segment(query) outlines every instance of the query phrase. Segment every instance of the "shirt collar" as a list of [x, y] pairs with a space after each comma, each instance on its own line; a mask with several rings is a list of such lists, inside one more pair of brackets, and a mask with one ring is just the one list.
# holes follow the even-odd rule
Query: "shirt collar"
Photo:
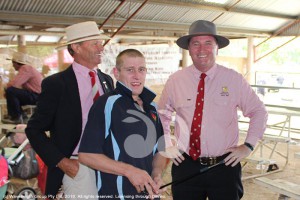
[[[205, 73], [209, 79], [213, 79], [214, 75], [215, 76], [217, 69], [217, 64], [215, 63], [213, 67], [209, 70], [206, 72]], [[200, 79], [200, 75], [204, 72], [202, 72], [199, 70], [193, 65], [190, 67], [192, 68], [192, 72], [195, 77], [195, 78]]]
[[[144, 87], [142, 92], [139, 96], [145, 104], [149, 104], [153, 101], [156, 96], [156, 94], [148, 88], [146, 87]], [[122, 82], [118, 81], [117, 81], [116, 85], [116, 89], [123, 95], [127, 96], [133, 100], [132, 97], [132, 93], [131, 89], [124, 85]]]
[[[74, 61], [72, 65], [73, 66], [73, 70], [77, 73], [81, 74], [82, 76], [89, 77], [89, 72], [92, 71], [88, 68]], [[96, 67], [92, 70], [95, 71], [97, 74], [97, 67]]]

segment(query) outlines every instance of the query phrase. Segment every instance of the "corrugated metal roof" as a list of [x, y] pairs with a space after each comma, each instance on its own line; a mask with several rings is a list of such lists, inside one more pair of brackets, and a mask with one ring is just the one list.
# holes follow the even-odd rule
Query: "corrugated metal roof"
[[[137, 36], [144, 36], [145, 40], [149, 39], [154, 40], [151, 36], [156, 35], [157, 40], [171, 40], [187, 33], [190, 24], [194, 21], [200, 19], [212, 21], [217, 25], [219, 32], [228, 37], [269, 36], [276, 33], [280, 30], [285, 30], [279, 35], [299, 35], [299, 24], [298, 17], [300, 14], [300, 0], [228, 0], [225, 4], [209, 3], [204, 0], [148, 0], [146, 4], [132, 18], [116, 36], [121, 38], [124, 37], [133, 39]], [[41, 35], [51, 28], [51, 32], [47, 32], [48, 36], [52, 34], [57, 36], [57, 42], [63, 35], [63, 28], [71, 24], [82, 21], [93, 20], [97, 22], [99, 27], [121, 2], [120, 0], [0, 0], [0, 37], [0, 42], [6, 40], [8, 35], [17, 34]], [[142, 4], [143, 0], [127, 0], [120, 8], [107, 22], [103, 27], [104, 32], [109, 35], [123, 24], [127, 18], [133, 14]]]

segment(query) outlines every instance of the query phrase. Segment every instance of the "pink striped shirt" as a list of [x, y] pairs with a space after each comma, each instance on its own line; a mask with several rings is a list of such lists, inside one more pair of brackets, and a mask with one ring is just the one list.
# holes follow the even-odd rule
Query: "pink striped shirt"
[[[79, 64], [74, 61], [72, 65], [77, 80], [80, 98], [81, 103], [82, 117], [82, 134], [83, 132], [85, 127], [88, 119], [88, 114], [90, 109], [93, 104], [93, 95], [92, 90], [91, 79], [89, 73], [91, 70]], [[99, 78], [96, 78], [96, 83], [98, 86], [100, 94], [101, 95], [104, 93], [100, 83]], [[78, 154], [78, 150], [80, 142], [79, 143], [73, 153], [73, 155]]]
[[7, 87], [11, 87], [12, 86], [17, 88], [24, 89], [40, 94], [41, 92], [41, 84], [43, 77], [41, 73], [37, 71], [37, 69], [29, 65], [22, 65], [19, 69], [17, 74], [12, 81], [10, 81], [7, 85]]
[[[245, 117], [249, 117], [250, 121], [248, 133], [245, 141], [251, 144], [255, 145], [262, 136], [266, 128], [267, 112], [263, 103], [255, 93], [245, 79], [238, 73], [233, 70], [224, 67], [220, 65], [216, 65], [206, 72], [205, 85], [205, 90], [204, 103], [201, 133], [201, 157], [206, 156], [219, 156], [224, 154], [225, 150], [238, 144], [239, 138], [238, 117], [237, 112], [239, 108]], [[190, 132], [195, 106], [197, 92], [197, 88], [201, 72], [192, 65], [171, 75], [165, 86], [158, 104], [160, 117], [164, 128], [165, 136], [170, 136], [170, 124], [172, 120], [172, 113], [176, 111], [175, 124], [175, 133], [180, 149], [188, 153]], [[170, 145], [170, 140], [167, 144]]]

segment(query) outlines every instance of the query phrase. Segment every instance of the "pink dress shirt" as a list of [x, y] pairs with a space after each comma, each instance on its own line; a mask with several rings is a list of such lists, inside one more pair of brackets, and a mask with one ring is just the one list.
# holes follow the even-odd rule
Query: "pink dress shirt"
[[[237, 112], [239, 108], [242, 111], [243, 115], [250, 118], [250, 122], [247, 136], [245, 141], [253, 145], [255, 145], [259, 139], [261, 139], [266, 128], [267, 112], [263, 103], [255, 93], [245, 79], [240, 74], [235, 71], [217, 64], [209, 70], [205, 79], [205, 91], [202, 123], [201, 136], [201, 153], [200, 157], [211, 156], [219, 156], [224, 154], [225, 150], [238, 144], [239, 138], [238, 117]], [[172, 120], [172, 114], [176, 111], [175, 124], [175, 130], [174, 134], [177, 140], [177, 146], [188, 154], [189, 150], [189, 144], [190, 132], [195, 105], [198, 84], [201, 72], [192, 65], [171, 75], [166, 84], [158, 104], [159, 113], [164, 129], [167, 145], [171, 145], [169, 138], [170, 134], [170, 124]]]
[[[89, 73], [91, 70], [79, 64], [74, 61], [72, 65], [77, 81], [79, 89], [79, 93], [80, 97], [82, 114], [82, 134], [83, 132], [85, 127], [88, 119], [88, 114], [90, 109], [93, 104], [93, 95], [92, 90], [91, 79]], [[96, 78], [96, 83], [98, 86], [100, 94], [101, 95], [104, 93], [100, 83], [99, 78]], [[80, 140], [78, 144], [73, 153], [73, 155], [74, 155], [78, 154], [78, 150], [81, 139]]]
[[37, 69], [29, 65], [22, 65], [19, 69], [17, 74], [12, 81], [10, 81], [7, 85], [7, 87], [14, 87], [27, 90], [40, 94], [41, 92], [41, 84], [43, 77], [41, 73], [37, 71]]

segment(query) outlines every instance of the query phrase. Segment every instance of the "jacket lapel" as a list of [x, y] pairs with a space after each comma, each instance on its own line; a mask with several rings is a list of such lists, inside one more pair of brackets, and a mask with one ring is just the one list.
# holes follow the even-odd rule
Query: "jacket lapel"
[[71, 64], [71, 66], [67, 69], [66, 70], [66, 74], [65, 78], [66, 86], [67, 95], [66, 95], [74, 109], [74, 114], [80, 116], [80, 121], [78, 121], [81, 125], [82, 118], [80, 98], [78, 86], [77, 80]]

